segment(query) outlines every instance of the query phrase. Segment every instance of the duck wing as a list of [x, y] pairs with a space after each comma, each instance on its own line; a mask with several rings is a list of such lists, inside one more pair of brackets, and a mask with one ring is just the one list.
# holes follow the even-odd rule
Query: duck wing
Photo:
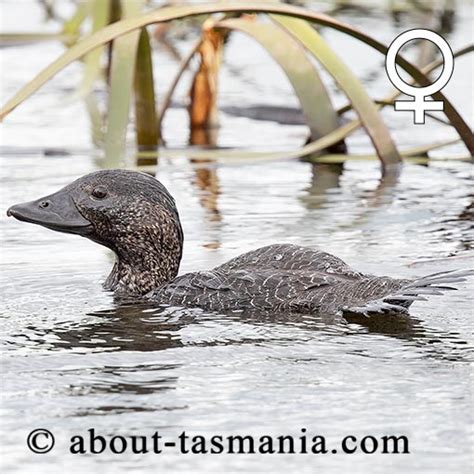
[[290, 244], [274, 244], [250, 251], [230, 260], [214, 269], [226, 273], [244, 269], [259, 271], [265, 270], [294, 271], [304, 272], [308, 274], [320, 272], [330, 275], [335, 275], [348, 278], [361, 278], [362, 274], [354, 270], [342, 260], [335, 256], [325, 252], [311, 248]]
[[340, 259], [327, 253], [291, 244], [274, 244], [245, 253], [209, 271], [191, 273], [180, 276], [170, 283], [154, 291], [146, 296], [156, 301], [161, 301], [180, 306], [195, 306], [218, 311], [231, 310], [235, 311], [257, 308], [263, 311], [308, 313], [341, 308], [338, 294], [346, 287], [367, 277], [352, 269]]
[[147, 296], [154, 300], [161, 300], [174, 305], [195, 306], [215, 311], [257, 309], [264, 311], [280, 312], [284, 311], [299, 312], [309, 312], [318, 310], [317, 299], [313, 297], [317, 291], [324, 293], [335, 289], [340, 281], [337, 277], [320, 272], [308, 274], [296, 271], [268, 269], [257, 271], [253, 269], [242, 269], [229, 272], [224, 272], [218, 268], [210, 271], [189, 273], [177, 278], [171, 283], [151, 293]]

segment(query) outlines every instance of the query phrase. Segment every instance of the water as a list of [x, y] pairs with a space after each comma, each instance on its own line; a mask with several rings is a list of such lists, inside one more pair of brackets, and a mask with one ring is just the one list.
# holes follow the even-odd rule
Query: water
[[[66, 98], [76, 81], [75, 68], [61, 75], [4, 124], [3, 152], [0, 163], [2, 249], [0, 287], [2, 291], [2, 472], [126, 472], [182, 471], [287, 472], [469, 472], [472, 466], [472, 394], [471, 377], [472, 280], [460, 285], [460, 290], [412, 305], [411, 319], [364, 326], [337, 321], [324, 321], [316, 316], [271, 318], [210, 314], [203, 311], [132, 306], [118, 308], [101, 286], [114, 260], [110, 252], [84, 239], [56, 233], [7, 218], [4, 212], [10, 204], [47, 194], [101, 165], [90, 149], [86, 117], [78, 104], [61, 105], [57, 87]], [[376, 162], [347, 163], [343, 170], [295, 162], [195, 170], [184, 156], [161, 160], [157, 175], [176, 198], [186, 236], [182, 272], [209, 268], [243, 252], [268, 243], [287, 242], [318, 247], [337, 255], [361, 271], [411, 278], [442, 269], [473, 267], [472, 168], [468, 163], [436, 162], [427, 167], [407, 165], [398, 180], [381, 180]], [[70, 437], [85, 434], [90, 427], [103, 436], [152, 435], [156, 430], [169, 441], [184, 431], [209, 436], [219, 434], [300, 435], [303, 427], [312, 435], [325, 435], [331, 449], [345, 436], [406, 435], [411, 454], [182, 455], [172, 448], [161, 454], [131, 454], [69, 455]], [[276, 144], [300, 143], [306, 129], [225, 116], [220, 136], [221, 145], [252, 144], [249, 125], [261, 141]], [[9, 48], [3, 58], [12, 72], [1, 82], [5, 96], [61, 49], [55, 44]], [[55, 448], [48, 454], [34, 455], [27, 450], [25, 439], [34, 428], [49, 428], [56, 438]], [[182, 113], [179, 108], [168, 115], [169, 140], [175, 145], [183, 144]], [[281, 84], [260, 85], [259, 97], [281, 97]], [[235, 93], [246, 77], [231, 81], [224, 97], [231, 103]], [[41, 151], [49, 147], [64, 148], [66, 156], [47, 156]], [[361, 133], [351, 141], [352, 150], [368, 147]], [[402, 141], [408, 132], [394, 120], [395, 136]], [[426, 137], [411, 130], [410, 144], [423, 143]], [[175, 65], [169, 58], [166, 66], [170, 71]], [[468, 79], [459, 77], [460, 84], [469, 84]]]

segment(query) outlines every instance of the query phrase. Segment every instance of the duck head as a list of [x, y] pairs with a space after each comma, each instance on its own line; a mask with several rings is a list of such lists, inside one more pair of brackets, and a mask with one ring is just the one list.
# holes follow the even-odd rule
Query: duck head
[[53, 194], [28, 202], [15, 205], [8, 209], [7, 214], [21, 221], [37, 224], [52, 230], [79, 235], [90, 239], [113, 250], [117, 258], [113, 269], [104, 286], [122, 296], [139, 296], [174, 279], [177, 275], [182, 254], [183, 234], [174, 199], [160, 182], [147, 174], [125, 170], [104, 170], [85, 175]]

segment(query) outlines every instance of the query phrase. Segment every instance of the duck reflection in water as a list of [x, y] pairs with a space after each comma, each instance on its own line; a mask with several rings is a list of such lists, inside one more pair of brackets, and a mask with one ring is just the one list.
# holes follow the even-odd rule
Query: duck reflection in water
[[257, 345], [292, 345], [315, 338], [325, 340], [336, 339], [350, 345], [351, 337], [359, 337], [364, 335], [377, 334], [396, 339], [410, 346], [421, 350], [422, 356], [438, 359], [465, 360], [463, 351], [456, 350], [467, 346], [455, 331], [445, 331], [428, 327], [420, 320], [414, 317], [397, 313], [387, 314], [382, 318], [377, 316], [363, 317], [357, 314], [342, 320], [333, 314], [302, 316], [298, 314], [263, 314], [256, 311], [236, 312], [229, 314], [221, 314], [192, 309], [140, 304], [127, 304], [105, 310], [90, 312], [83, 321], [58, 324], [51, 328], [29, 328], [35, 332], [35, 340], [42, 339], [42, 351], [46, 345], [49, 350], [89, 350], [94, 352], [115, 351], [153, 352], [186, 347], [197, 347]]

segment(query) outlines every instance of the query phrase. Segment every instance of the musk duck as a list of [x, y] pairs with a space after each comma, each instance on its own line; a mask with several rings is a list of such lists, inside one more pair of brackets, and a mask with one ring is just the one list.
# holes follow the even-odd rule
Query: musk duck
[[150, 175], [130, 170], [102, 170], [85, 175], [53, 194], [33, 201], [15, 205], [8, 209], [7, 214], [19, 220], [36, 224], [57, 231], [80, 235], [109, 248], [115, 253], [116, 261], [103, 286], [121, 298], [224, 312], [254, 310], [267, 313], [287, 312], [304, 314], [325, 313], [345, 315], [362, 315], [396, 313], [406, 313], [413, 302], [454, 288], [450, 285], [463, 281], [466, 276], [474, 274], [474, 270], [440, 272], [417, 279], [402, 279], [364, 274], [353, 269], [337, 257], [323, 251], [291, 244], [274, 244], [245, 253], [211, 270], [189, 273], [178, 276], [183, 244], [183, 233], [175, 201], [163, 184]]

